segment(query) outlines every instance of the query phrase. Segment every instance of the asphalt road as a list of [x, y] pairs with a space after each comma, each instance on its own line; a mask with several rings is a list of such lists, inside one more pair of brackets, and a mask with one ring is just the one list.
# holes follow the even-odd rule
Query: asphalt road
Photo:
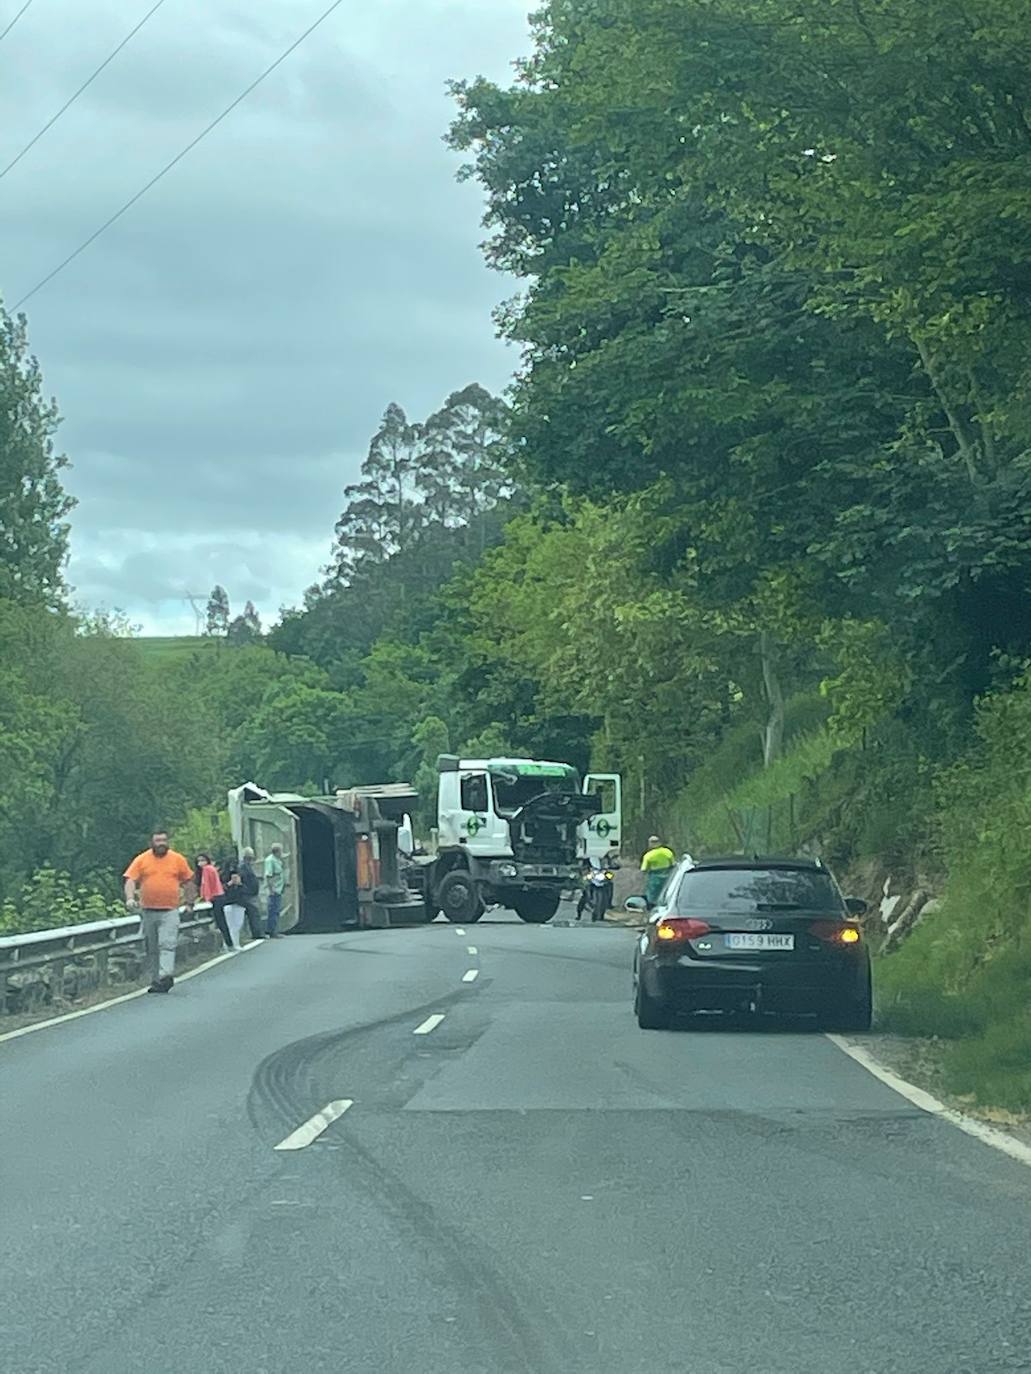
[[[5, 1374], [509, 1374], [978, 1374], [1031, 1369], [1031, 1170], [910, 1106], [820, 1035], [801, 1028], [638, 1032], [629, 1007], [630, 932], [611, 928], [568, 929], [485, 922], [460, 934], [452, 927], [283, 939], [180, 984], [169, 997], [140, 999], [0, 1045], [0, 1365]], [[330, 1102], [354, 1103], [306, 1149], [273, 1148]], [[429, 1034], [412, 1032], [443, 1013]]]

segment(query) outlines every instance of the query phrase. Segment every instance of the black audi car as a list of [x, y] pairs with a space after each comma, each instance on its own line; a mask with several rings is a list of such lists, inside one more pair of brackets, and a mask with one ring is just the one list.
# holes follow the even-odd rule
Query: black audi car
[[[634, 964], [634, 1008], [641, 1029], [664, 1029], [675, 1014], [703, 1011], [753, 1011], [816, 1015], [823, 1029], [857, 1033], [870, 1029], [872, 1009], [871, 960], [858, 918], [867, 910], [862, 899], [843, 897], [831, 873], [818, 860], [730, 857], [700, 861], [686, 858], [672, 872], [636, 948]], [[628, 899], [629, 910], [646, 910], [643, 898]]]

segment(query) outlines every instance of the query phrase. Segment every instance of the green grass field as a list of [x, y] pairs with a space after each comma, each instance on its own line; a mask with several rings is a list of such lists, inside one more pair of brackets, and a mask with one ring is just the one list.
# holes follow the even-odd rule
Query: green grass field
[[215, 640], [202, 636], [186, 636], [141, 636], [136, 640], [147, 656], [153, 660], [163, 663], [186, 660], [198, 653], [216, 653], [217, 647]]

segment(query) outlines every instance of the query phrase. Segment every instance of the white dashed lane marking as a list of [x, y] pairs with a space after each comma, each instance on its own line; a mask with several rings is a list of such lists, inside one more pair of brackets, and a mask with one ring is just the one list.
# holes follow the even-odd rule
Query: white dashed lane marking
[[352, 1099], [343, 1099], [330, 1102], [321, 1110], [304, 1123], [273, 1148], [279, 1151], [290, 1151], [302, 1149], [313, 1143], [331, 1124], [342, 1116], [354, 1104]]

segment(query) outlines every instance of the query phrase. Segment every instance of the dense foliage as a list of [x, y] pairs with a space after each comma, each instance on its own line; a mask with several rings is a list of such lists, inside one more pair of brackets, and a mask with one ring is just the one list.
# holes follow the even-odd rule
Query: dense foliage
[[990, 686], [997, 651], [1021, 653], [1031, 639], [1026, 591], [1029, 563], [1029, 185], [1027, 4], [835, 4], [693, 0], [554, 0], [537, 17], [537, 50], [509, 91], [481, 81], [456, 86], [461, 113], [451, 136], [488, 192], [489, 257], [529, 283], [501, 320], [525, 351], [512, 414], [525, 468], [539, 480], [603, 499], [626, 493], [653, 516], [646, 571], [662, 579], [721, 642], [720, 656], [751, 714], [826, 676], [854, 650], [857, 633], [882, 651], [889, 678], [922, 676], [930, 689], [907, 700], [933, 749], [954, 745], [976, 695]]

